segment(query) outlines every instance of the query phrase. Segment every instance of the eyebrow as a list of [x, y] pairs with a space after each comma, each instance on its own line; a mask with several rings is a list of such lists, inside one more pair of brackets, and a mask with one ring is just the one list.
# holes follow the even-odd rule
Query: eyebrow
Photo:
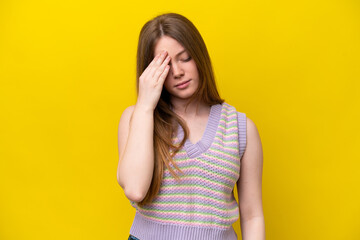
[[186, 51], [186, 49], [183, 50], [175, 55], [176, 56], [178, 56]]
[[186, 52], [186, 49], [183, 49], [183, 50], [176, 54], [175, 57], [179, 56], [180, 55], [185, 52]]

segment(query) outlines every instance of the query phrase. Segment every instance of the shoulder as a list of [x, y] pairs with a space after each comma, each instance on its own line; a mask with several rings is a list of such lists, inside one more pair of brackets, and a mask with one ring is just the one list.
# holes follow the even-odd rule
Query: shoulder
[[249, 145], [258, 145], [260, 140], [259, 132], [257, 127], [253, 120], [248, 117], [247, 114], [242, 112], [236, 111], [238, 119], [239, 136], [240, 150], [241, 155], [248, 147], [249, 149]]
[[[223, 106], [224, 104], [228, 109], [232, 109], [233, 110], [237, 113], [240, 126], [242, 126], [247, 129], [246, 130], [247, 136], [253, 136], [259, 135], [259, 133], [256, 125], [253, 120], [248, 117], [247, 114], [236, 110], [236, 107], [231, 105], [226, 102], [223, 102]], [[245, 125], [247, 126], [244, 126]]]
[[250, 135], [259, 135], [259, 133], [256, 125], [253, 120], [246, 116], [246, 126], [247, 134]]
[[246, 125], [246, 132], [249, 134], [256, 134], [258, 131], [256, 125], [253, 120], [248, 117], [247, 114], [236, 110], [236, 107], [230, 105], [224, 102], [225, 105], [235, 110], [237, 114], [238, 118], [239, 122], [240, 120], [240, 125]]
[[253, 120], [248, 117], [246, 117], [246, 138], [247, 140], [245, 152], [247, 151], [261, 153], [262, 151], [262, 145], [260, 135], [257, 127]]

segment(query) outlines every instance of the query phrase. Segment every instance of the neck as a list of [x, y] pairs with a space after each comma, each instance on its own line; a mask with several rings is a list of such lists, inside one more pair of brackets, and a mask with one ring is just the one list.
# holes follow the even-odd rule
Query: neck
[[173, 106], [173, 111], [177, 114], [183, 117], [196, 117], [208, 112], [210, 108], [210, 106], [209, 106], [203, 102], [197, 99], [192, 102], [188, 105], [186, 109], [185, 108], [188, 101], [188, 99], [183, 99], [173, 98], [172, 97], [171, 102]]

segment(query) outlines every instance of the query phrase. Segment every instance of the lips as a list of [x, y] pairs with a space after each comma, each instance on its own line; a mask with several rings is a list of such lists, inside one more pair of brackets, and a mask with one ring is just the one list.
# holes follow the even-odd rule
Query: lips
[[192, 80], [190, 79], [191, 80], [184, 81], [174, 86], [177, 87], [190, 81]]

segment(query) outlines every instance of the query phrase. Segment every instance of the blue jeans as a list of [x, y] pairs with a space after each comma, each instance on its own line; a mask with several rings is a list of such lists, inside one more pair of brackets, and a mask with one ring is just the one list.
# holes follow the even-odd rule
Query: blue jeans
[[128, 240], [141, 240], [139, 239], [134, 236], [130, 234]]

